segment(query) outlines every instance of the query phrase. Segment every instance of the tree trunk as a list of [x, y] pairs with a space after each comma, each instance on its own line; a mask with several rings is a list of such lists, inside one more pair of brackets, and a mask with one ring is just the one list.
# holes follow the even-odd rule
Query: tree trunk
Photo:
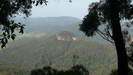
[[126, 51], [125, 44], [122, 33], [120, 23], [119, 13], [119, 9], [117, 9], [117, 7], [113, 5], [113, 2], [110, 9], [111, 10], [110, 15], [110, 21], [111, 19], [110, 23], [111, 22], [113, 37], [113, 39], [115, 43], [117, 55], [118, 63], [118, 75], [128, 75], [128, 64]]

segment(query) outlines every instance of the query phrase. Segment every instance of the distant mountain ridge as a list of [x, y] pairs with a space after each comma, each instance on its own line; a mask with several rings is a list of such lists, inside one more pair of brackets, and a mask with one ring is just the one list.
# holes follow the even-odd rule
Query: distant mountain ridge
[[50, 35], [54, 35], [56, 33], [63, 31], [67, 31], [72, 32], [76, 34], [80, 34], [81, 32], [79, 30], [79, 25], [81, 22], [81, 20], [77, 18], [73, 17], [69, 17], [65, 16], [63, 18], [63, 16], [61, 17], [45, 17], [31, 18], [23, 19], [17, 18], [16, 21], [19, 22], [19, 21], [27, 25], [25, 27], [25, 32], [31, 32], [40, 33], [44, 33]]
[[85, 36], [85, 34], [81, 31], [80, 31], [79, 27], [80, 29], [79, 24], [83, 23], [82, 22], [82, 20], [74, 17], [66, 16], [62, 16], [60, 17], [38, 17], [22, 19], [23, 18], [16, 18], [15, 20], [16, 22], [20, 22], [26, 24], [25, 29], [26, 30], [24, 30], [26, 35], [29, 34], [35, 34], [32, 36], [36, 35], [35, 36], [39, 34], [44, 34], [45, 36], [49, 36], [57, 34], [63, 31], [71, 32], [75, 34], [75, 35], [83, 38], [86, 39], [90, 38], [94, 40], [102, 40], [102, 42], [106, 40], [101, 39], [101, 38], [100, 36], [96, 36], [92, 38], [90, 37]]

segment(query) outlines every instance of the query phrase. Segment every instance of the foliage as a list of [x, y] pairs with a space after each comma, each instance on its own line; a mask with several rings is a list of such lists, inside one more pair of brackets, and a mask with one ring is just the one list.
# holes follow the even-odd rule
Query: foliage
[[[109, 13], [113, 11], [108, 10], [112, 7], [109, 4], [111, 0], [103, 0], [99, 2], [97, 2], [90, 4], [89, 8], [89, 12], [87, 16], [85, 16], [85, 18], [83, 20], [82, 24], [80, 24], [80, 30], [84, 32], [87, 36], [93, 36], [94, 34], [95, 33], [96, 33], [102, 37], [104, 39], [110, 42], [110, 43], [114, 43], [113, 38], [112, 32], [111, 27], [112, 29], [110, 22], [111, 22], [110, 20], [111, 14]], [[115, 5], [119, 10], [117, 11], [120, 11], [120, 19], [122, 22], [126, 19], [124, 18], [129, 19], [130, 23], [133, 21], [130, 21], [132, 18], [133, 13], [132, 8], [133, 10], [133, 5], [131, 4], [131, 0], [125, 0], [126, 1], [128, 2], [124, 3], [126, 2], [122, 3], [124, 0], [120, 1], [121, 0], [118, 0], [119, 5]], [[126, 27], [125, 26], [128, 28], [126, 30], [122, 30], [124, 36], [130, 35], [128, 33], [128, 29], [129, 29], [132, 27], [126, 24], [122, 26]], [[115, 1], [114, 4], [116, 4]], [[127, 34], [124, 33], [127, 32]], [[99, 27], [101, 26], [102, 28]]]
[[[110, 75], [118, 75], [117, 69], [115, 69], [111, 71]], [[133, 73], [133, 72], [130, 68], [128, 74], [128, 75], [132, 75]]]
[[89, 75], [88, 69], [87, 71], [86, 68], [85, 68], [81, 65], [76, 65], [74, 66], [68, 70], [63, 70], [59, 71], [55, 69], [53, 69], [53, 68], [49, 66], [43, 67], [43, 69], [36, 69], [31, 71], [31, 75]]
[[118, 74], [117, 70], [112, 70], [110, 74], [111, 75], [118, 75]]
[[24, 31], [24, 25], [20, 23], [15, 23], [13, 19], [11, 19], [17, 16], [15, 15], [21, 14], [21, 13], [26, 15], [26, 17], [30, 16], [31, 9], [33, 4], [37, 5], [36, 6], [40, 4], [41, 5], [45, 3], [45, 5], [47, 5], [47, 1], [45, 0], [1, 0], [0, 3], [0, 32], [1, 30], [0, 35], [0, 43], [2, 48], [5, 47], [8, 42], [8, 41], [10, 38], [14, 40], [16, 36], [16, 35], [15, 31], [18, 30], [20, 31], [18, 32], [23, 34], [24, 33], [23, 29]]
[[95, 33], [93, 32], [96, 31], [98, 26], [100, 25], [98, 17], [98, 14], [97, 9], [98, 5], [96, 2], [95, 5], [91, 8], [89, 8], [90, 11], [88, 15], [86, 16], [85, 17], [82, 24], [80, 25], [80, 29], [84, 32], [85, 32], [86, 35], [91, 36]]

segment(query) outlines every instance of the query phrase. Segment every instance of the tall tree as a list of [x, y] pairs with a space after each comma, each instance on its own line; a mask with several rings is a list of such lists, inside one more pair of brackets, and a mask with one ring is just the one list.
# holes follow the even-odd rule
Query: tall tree
[[[103, 32], [99, 31], [98, 27], [101, 25], [107, 25], [107, 28], [110, 28], [111, 30], [112, 31], [108, 30], [107, 31], [107, 36], [104, 36], [102, 37], [109, 41], [114, 43], [115, 44], [118, 60], [118, 75], [128, 75], [128, 64], [126, 50], [125, 46], [125, 42], [123, 38], [120, 22], [121, 20], [126, 18], [127, 19], [131, 19], [132, 12], [132, 8], [133, 6], [131, 4], [131, 0], [102, 0], [102, 1], [94, 3], [91, 4], [89, 8], [89, 14], [84, 18], [83, 22], [80, 26], [80, 29], [84, 32], [85, 32], [86, 35], [90, 36], [94, 35], [95, 31], [96, 32], [99, 34], [103, 34]], [[113, 41], [110, 41], [110, 39], [113, 39]]]

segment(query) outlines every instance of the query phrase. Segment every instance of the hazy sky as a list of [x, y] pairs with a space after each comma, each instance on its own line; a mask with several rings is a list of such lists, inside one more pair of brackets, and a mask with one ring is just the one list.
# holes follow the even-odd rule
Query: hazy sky
[[63, 16], [69, 16], [76, 17], [82, 19], [88, 12], [88, 6], [91, 2], [95, 2], [100, 0], [71, 0], [74, 2], [70, 3], [69, 4], [69, 0], [48, 0], [49, 2], [47, 6], [43, 5], [44, 6], [33, 7], [32, 12], [32, 16], [30, 17], [48, 17]]

